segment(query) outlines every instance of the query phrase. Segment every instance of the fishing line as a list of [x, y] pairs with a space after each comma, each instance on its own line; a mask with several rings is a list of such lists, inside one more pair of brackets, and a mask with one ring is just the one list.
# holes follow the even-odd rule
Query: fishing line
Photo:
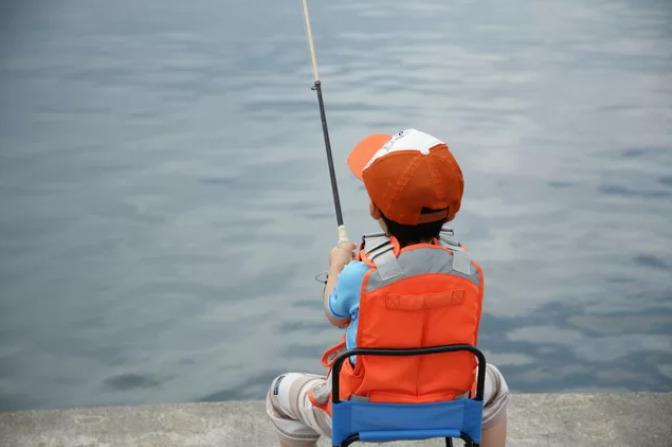
[[329, 170], [333, 198], [338, 228], [339, 243], [348, 241], [343, 219], [332, 154], [327, 124], [323, 97], [321, 85], [319, 78], [318, 69], [308, 10], [307, 0], [303, 0], [303, 5], [304, 19], [312, 66], [314, 82], [312, 88], [317, 94], [323, 132]]

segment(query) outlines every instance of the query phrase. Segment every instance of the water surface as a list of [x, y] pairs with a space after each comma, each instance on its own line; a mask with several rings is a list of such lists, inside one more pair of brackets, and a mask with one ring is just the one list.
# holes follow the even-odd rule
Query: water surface
[[[0, 14], [0, 409], [46, 408], [183, 401], [262, 398], [272, 377], [287, 370], [320, 371], [319, 355], [341, 335], [321, 314], [321, 286], [312, 278], [327, 267], [327, 253], [337, 238], [329, 182], [299, 2], [122, 1], [3, 2]], [[555, 4], [533, 0], [465, 1], [346, 0], [312, 3], [312, 18], [346, 223], [352, 239], [377, 228], [367, 215], [366, 193], [344, 166], [349, 148], [366, 134], [415, 127], [446, 139], [464, 170], [467, 190], [454, 229], [485, 269], [487, 293], [480, 343], [516, 391], [670, 391], [672, 382], [672, 8], [667, 1], [570, 1]]]

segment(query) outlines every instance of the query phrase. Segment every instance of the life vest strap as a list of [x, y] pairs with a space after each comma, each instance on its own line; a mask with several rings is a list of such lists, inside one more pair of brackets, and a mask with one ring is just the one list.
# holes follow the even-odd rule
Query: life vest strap
[[372, 259], [382, 280], [387, 281], [394, 279], [394, 278], [403, 276], [403, 271], [393, 250], [393, 246], [390, 244], [388, 249], [372, 258]]
[[461, 245], [458, 239], [454, 235], [453, 230], [443, 227], [439, 236], [439, 241], [442, 246], [452, 251], [453, 255], [453, 261], [452, 268], [456, 271], [470, 276], [472, 272], [471, 257]]
[[453, 262], [452, 266], [453, 270], [462, 273], [466, 275], [470, 275], [472, 267], [471, 261], [471, 257], [467, 253], [462, 251], [454, 250], [453, 253]]
[[425, 309], [433, 309], [451, 306], [459, 306], [464, 302], [465, 289], [455, 289], [442, 292], [432, 293], [410, 294], [391, 294], [386, 297], [385, 308], [404, 311], [421, 311]]
[[364, 250], [366, 254], [373, 257], [372, 252], [391, 244], [390, 238], [384, 233], [374, 233], [372, 234], [368, 234], [363, 236], [364, 246]]
[[375, 265], [381, 277], [384, 281], [389, 280], [402, 275], [403, 272], [394, 253], [394, 246], [388, 236], [384, 233], [378, 233], [365, 236], [365, 240], [364, 251], [366, 255]]
[[461, 245], [458, 239], [454, 235], [454, 231], [446, 227], [443, 227], [440, 232], [439, 236], [439, 240], [441, 244], [447, 248], [453, 249], [455, 247], [459, 248]]

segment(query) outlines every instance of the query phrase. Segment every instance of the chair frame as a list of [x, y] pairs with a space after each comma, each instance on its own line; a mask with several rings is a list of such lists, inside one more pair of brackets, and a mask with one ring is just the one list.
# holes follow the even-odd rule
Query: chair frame
[[[332, 405], [341, 402], [339, 395], [340, 388], [339, 383], [340, 371], [345, 360], [353, 356], [371, 355], [384, 356], [410, 356], [435, 354], [453, 352], [466, 351], [470, 352], [476, 356], [478, 360], [478, 366], [476, 396], [471, 398], [477, 401], [483, 401], [485, 381], [486, 365], [486, 360], [484, 354], [474, 346], [465, 344], [455, 344], [451, 345], [445, 345], [417, 348], [393, 349], [395, 348], [355, 348], [341, 352], [335, 359], [332, 368], [332, 388], [331, 392], [332, 400]], [[359, 440], [359, 434], [355, 433], [349, 437], [338, 446], [333, 447], [347, 447]], [[472, 439], [465, 433], [461, 433], [461, 437], [469, 447], [479, 447], [479, 443], [474, 443]], [[446, 446], [453, 447], [452, 438], [445, 438]]]

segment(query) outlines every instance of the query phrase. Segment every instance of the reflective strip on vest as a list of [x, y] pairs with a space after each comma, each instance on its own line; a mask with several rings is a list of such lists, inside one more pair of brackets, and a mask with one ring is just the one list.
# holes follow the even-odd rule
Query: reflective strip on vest
[[[385, 273], [375, 269], [371, 274], [366, 285], [366, 291], [369, 292], [392, 283], [402, 278], [429, 273], [442, 273], [456, 275], [468, 280], [480, 287], [480, 277], [478, 271], [467, 254], [461, 251], [455, 250], [451, 253], [442, 247], [422, 247], [402, 252], [397, 259], [391, 251], [387, 252], [402, 272], [391, 277], [388, 272], [392, 268], [387, 264]], [[386, 255], [385, 263], [391, 262]], [[378, 264], [374, 258], [374, 263]]]
[[388, 250], [380, 254], [372, 259], [376, 267], [376, 273], [378, 274], [382, 281], [391, 282], [404, 276], [404, 273], [390, 245]]

